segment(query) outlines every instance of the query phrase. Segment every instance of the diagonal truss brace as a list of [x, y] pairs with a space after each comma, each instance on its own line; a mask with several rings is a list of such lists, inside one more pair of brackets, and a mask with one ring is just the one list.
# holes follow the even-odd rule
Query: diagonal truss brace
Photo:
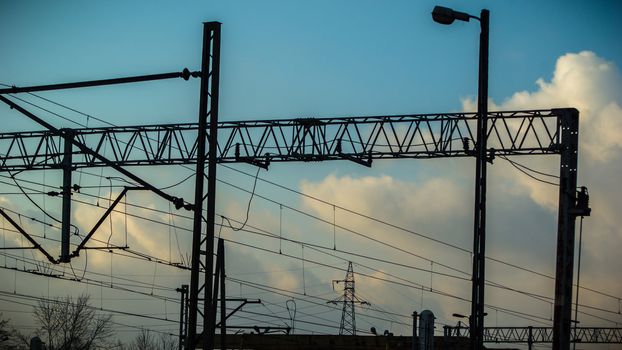
[[8, 105], [13, 109], [15, 109], [27, 117], [48, 129], [54, 136], [60, 136], [64, 139], [71, 142], [75, 146], [83, 153], [91, 156], [107, 166], [109, 166], [163, 198], [175, 204], [176, 208], [178, 209], [185, 206], [183, 198], [177, 198], [166, 193], [142, 179], [142, 178], [136, 175], [111, 161], [96, 151], [93, 150], [75, 138], [71, 129], [59, 129], [48, 123], [22, 107], [1, 95], [0, 96], [0, 100]]
[[[538, 343], [553, 343], [554, 339], [554, 331], [552, 327], [533, 327], [484, 327], [484, 341], [498, 343], [527, 343], [531, 344]], [[571, 329], [570, 343], [611, 344], [622, 344], [622, 328], [592, 327], [579, 327]], [[451, 337], [469, 337], [469, 327], [461, 326], [452, 327], [450, 326], [444, 326], [444, 337]]]
[[38, 250], [52, 263], [56, 264], [58, 261], [51, 256], [39, 243], [35, 240], [17, 223], [0, 207], [0, 215], [4, 217], [13, 227], [32, 244], [34, 248]]
[[[474, 156], [471, 144], [477, 115], [473, 113], [440, 114], [306, 119], [269, 120], [217, 123], [216, 133], [210, 133], [224, 142], [217, 144], [216, 163], [247, 162], [281, 162], [338, 160], [350, 157], [361, 159], [445, 158]], [[570, 339], [570, 311], [571, 304], [574, 221], [577, 215], [576, 204], [578, 133], [578, 110], [570, 108], [548, 110], [489, 112], [487, 138], [489, 158], [496, 156], [541, 155], [561, 155], [557, 263], [556, 281], [555, 323], [561, 339]], [[196, 151], [198, 124], [180, 124], [86, 129], [73, 129], [74, 140], [80, 140], [80, 153], [74, 153], [74, 167], [112, 166], [116, 169], [127, 165], [196, 164], [198, 160], [207, 160]], [[0, 149], [5, 150], [0, 161], [0, 171], [15, 170], [19, 171], [51, 168], [58, 169], [63, 159], [59, 140], [63, 138], [61, 130], [39, 132], [0, 133]], [[109, 159], [98, 154], [107, 142], [115, 152]], [[198, 262], [206, 269], [211, 261], [207, 259], [206, 263]], [[204, 140], [208, 144], [210, 139], [206, 133]]]
[[[200, 144], [209, 143], [207, 240], [193, 241], [193, 272], [203, 265], [207, 287], [196, 288], [198, 277], [192, 278], [190, 296], [191, 309], [196, 310], [198, 292], [205, 291], [206, 301], [211, 299], [213, 260], [213, 214], [216, 186], [211, 187], [216, 177], [216, 163], [245, 162], [265, 167], [274, 162], [308, 162], [345, 159], [369, 166], [372, 159], [471, 157], [475, 154], [471, 146], [478, 114], [468, 113], [333, 118], [306, 118], [218, 123], [218, 106], [220, 23], [205, 23], [215, 29], [208, 39], [213, 45], [204, 56], [208, 66], [202, 67], [201, 112], [199, 125], [191, 124], [59, 130], [0, 94], [1, 101], [48, 129], [44, 132], [0, 133], [0, 149], [6, 150], [0, 159], [0, 171], [67, 168], [60, 146], [60, 139], [78, 148], [80, 152], [69, 152], [78, 159], [71, 160], [72, 168], [108, 166], [169, 201], [173, 202], [178, 209], [183, 207], [201, 212], [196, 206], [203, 200], [203, 186], [196, 186], [198, 193], [194, 205], [167, 194], [122, 167], [133, 165], [197, 164], [197, 171], [202, 170], [206, 155]], [[570, 336], [570, 317], [573, 265], [574, 229], [576, 217], [581, 215], [577, 207], [578, 110], [568, 108], [564, 109], [487, 113], [488, 124], [486, 158], [492, 160], [495, 155], [561, 155], [554, 335], [554, 348], [567, 349]], [[206, 302], [204, 311], [209, 333], [214, 331], [208, 311], [211, 302]], [[111, 144], [112, 156], [104, 156], [102, 145]], [[35, 242], [31, 241], [51, 261], [55, 260]], [[195, 313], [191, 313], [190, 325], [196, 325]], [[200, 238], [201, 224], [193, 235]], [[206, 258], [205, 264], [198, 259], [199, 253]], [[203, 252], [197, 247], [203, 243], [207, 246]], [[204, 344], [213, 343], [213, 337], [209, 337]], [[208, 115], [208, 94], [210, 123], [205, 122]]]
[[[445, 114], [422, 114], [387, 116], [343, 117], [335, 118], [263, 120], [217, 122], [218, 141], [216, 158], [218, 163], [235, 163], [244, 162], [263, 167], [279, 162], [308, 162], [332, 160], [350, 160], [369, 166], [372, 160], [409, 158], [414, 159], [460, 157], [473, 157], [477, 113], [449, 113]], [[108, 166], [112, 164], [119, 166], [134, 166], [188, 164], [196, 164], [198, 160], [198, 123], [89, 128], [71, 130], [74, 138], [95, 152], [101, 154], [107, 149], [106, 162], [81, 149], [73, 153], [73, 168]], [[560, 115], [562, 110], [501, 111], [488, 113], [488, 124], [487, 140], [489, 157], [504, 156], [561, 154], [562, 149]], [[0, 159], [0, 172], [60, 168], [63, 159], [62, 140], [57, 133], [49, 131], [0, 133], [0, 148], [4, 153]], [[206, 132], [204, 136], [208, 145], [209, 141]], [[211, 126], [207, 123], [205, 129]]]
[[[228, 319], [232, 316], [238, 311], [242, 309], [245, 305], [250, 304], [260, 304], [262, 300], [258, 299], [236, 298], [227, 298], [226, 301], [229, 302], [229, 301], [236, 302], [240, 302], [242, 303], [228, 313], [224, 318], [224, 321]], [[222, 323], [222, 319], [220, 322], [216, 323], [215, 327], [220, 327]], [[233, 328], [235, 327], [231, 327], [229, 328]]]
[[75, 257], [79, 256], [80, 250], [85, 249], [89, 249], [85, 245], [106, 219], [114, 210], [115, 207], [120, 203], [121, 199], [125, 197], [128, 191], [133, 190], [146, 190], [145, 188], [139, 187], [125, 187], [122, 191], [108, 208], [104, 214], [100, 218], [89, 232], [77, 247], [71, 254], [71, 257]]

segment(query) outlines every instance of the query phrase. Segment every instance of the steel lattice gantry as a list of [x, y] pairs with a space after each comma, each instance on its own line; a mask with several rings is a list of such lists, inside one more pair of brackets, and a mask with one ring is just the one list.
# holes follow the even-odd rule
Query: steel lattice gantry
[[[553, 343], [554, 337], [554, 333], [553, 328], [549, 327], [484, 327], [484, 338], [485, 342], [494, 343], [527, 343], [530, 345], [537, 343]], [[622, 328], [581, 327], [572, 327], [570, 334], [571, 334], [570, 341], [576, 343], [609, 344], [622, 344]], [[470, 331], [468, 327], [458, 327], [444, 326], [444, 337], [468, 337]]]
[[[220, 54], [220, 22], [204, 23], [202, 72], [184, 72], [110, 80], [51, 85], [41, 87], [0, 89], [0, 100], [15, 110], [45, 127], [47, 131], [0, 133], [0, 172], [57, 169], [63, 170], [63, 242], [59, 261], [47, 254], [48, 261], [61, 262], [70, 260], [68, 236], [72, 171], [78, 168], [109, 166], [140, 186], [175, 204], [194, 211], [193, 243], [188, 346], [195, 344], [197, 335], [197, 313], [203, 314], [205, 329], [203, 333], [205, 348], [211, 348], [214, 339], [215, 305], [212, 301], [213, 277], [213, 237], [216, 163], [246, 162], [263, 168], [274, 162], [348, 160], [367, 166], [377, 159], [476, 157], [477, 113], [465, 113], [329, 118], [304, 118], [277, 120], [218, 122], [218, 97]], [[553, 348], [568, 349], [570, 334], [575, 218], [587, 212], [577, 202], [578, 110], [562, 109], [487, 113], [486, 156], [490, 161], [496, 156], [539, 155], [561, 155], [555, 300], [554, 338], [562, 340]], [[81, 87], [181, 77], [185, 79], [201, 76], [199, 123], [75, 129], [58, 129], [5, 96], [22, 92]], [[171, 195], [149, 183], [125, 168], [129, 166], [170, 165], [195, 163], [197, 171], [194, 202], [189, 202]], [[207, 200], [207, 225], [202, 225], [201, 213], [205, 196]], [[484, 278], [473, 280], [474, 288], [483, 294]], [[45, 250], [25, 232], [21, 230], [34, 246], [46, 255]], [[204, 189], [204, 166], [208, 167], [206, 196]], [[19, 226], [1, 209], [1, 214], [19, 230]], [[199, 270], [204, 270], [204, 284], [199, 287]], [[484, 257], [474, 251], [474, 259], [483, 261]], [[198, 300], [203, 300], [203, 313], [198, 310]], [[206, 231], [205, 238], [200, 238], [204, 226]]]
[[[374, 159], [399, 159], [473, 157], [473, 144], [477, 113], [452, 113], [442, 114], [329, 118], [303, 118], [274, 120], [218, 122], [217, 163], [247, 162], [262, 167], [276, 162], [342, 160], [349, 160], [369, 166]], [[556, 320], [563, 319], [569, 334], [573, 267], [574, 227], [577, 200], [576, 183], [578, 140], [578, 110], [565, 109], [499, 112], [489, 112], [488, 143], [488, 156], [561, 155], [560, 174], [560, 196], [557, 259], [555, 316]], [[74, 139], [93, 151], [87, 152], [72, 147], [72, 168], [108, 166], [132, 166], [197, 164], [198, 124], [171, 124], [164, 125], [131, 126], [76, 129], [71, 130]], [[19, 171], [62, 168], [65, 157], [65, 136], [53, 131], [0, 133], [0, 171]], [[108, 161], [95, 157], [92, 153], [102, 154]]]
[[[218, 122], [218, 163], [246, 162], [266, 166], [273, 162], [349, 160], [366, 165], [377, 159], [473, 157], [473, 143], [477, 113], [451, 113], [441, 114], [329, 118], [304, 118], [272, 120]], [[94, 152], [90, 154], [75, 148], [72, 152], [72, 164], [74, 168], [95, 167], [115, 165], [123, 166], [197, 164], [197, 138], [198, 124], [182, 124], [129, 126], [71, 129], [72, 136]], [[579, 115], [575, 109], [557, 109], [527, 111], [491, 112], [488, 117], [490, 125], [488, 132], [489, 156], [539, 155], [561, 154], [563, 150], [562, 130], [573, 118], [566, 115]], [[64, 135], [51, 131], [0, 133], [0, 171], [17, 171], [62, 168], [64, 156]], [[109, 163], [92, 154], [104, 154]]]

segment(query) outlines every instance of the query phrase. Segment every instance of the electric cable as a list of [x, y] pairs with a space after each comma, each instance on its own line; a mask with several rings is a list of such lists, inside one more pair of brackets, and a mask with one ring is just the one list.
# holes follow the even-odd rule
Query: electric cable
[[[83, 125], [78, 122], [72, 120], [72, 122], [76, 124], [84, 127], [88, 127], [88, 120], [93, 119], [110, 126], [115, 126], [115, 125], [107, 121], [85, 113], [67, 106], [63, 104], [57, 102], [46, 98], [40, 95], [31, 92], [27, 92], [27, 94], [53, 104], [71, 111], [84, 116], [87, 118], [87, 124]], [[0, 82], [0, 85], [7, 87], [12, 87], [12, 85], [5, 84]], [[14, 97], [14, 94], [9, 94]]]
[[[4, 268], [37, 275], [47, 277], [61, 279], [67, 281], [72, 281], [80, 283], [91, 284], [99, 286], [107, 286], [114, 289], [108, 282], [87, 278], [80, 280], [73, 278], [67, 278], [62, 272], [48, 266], [49, 271], [59, 273], [55, 275], [50, 273], [39, 272], [35, 270], [19, 269], [11, 267], [6, 267], [0, 266], [0, 268]], [[120, 286], [133, 287], [147, 289], [151, 289], [151, 285], [149, 283], [135, 280], [116, 277], [116, 280], [127, 281], [127, 283], [117, 282], [115, 286]], [[19, 259], [21, 257], [5, 253], [0, 253], [0, 255], [4, 255], [12, 259], [26, 263], [30, 263], [34, 265], [34, 263], [27, 258]], [[154, 288], [160, 291], [165, 291], [172, 292], [176, 289], [167, 286], [155, 285]], [[88, 270], [89, 274], [106, 277], [109, 276], [104, 274]], [[151, 296], [151, 294], [147, 294], [134, 290], [130, 292], [135, 292], [141, 294]], [[133, 281], [135, 283], [128, 283]], [[170, 299], [166, 300], [170, 302]]]
[[[251, 199], [252, 199], [252, 198], [251, 197]], [[250, 204], [250, 203], [249, 202], [249, 204]]]
[[545, 180], [541, 179], [531, 174], [524, 170], [520, 167], [517, 164], [506, 157], [502, 156], [499, 156], [500, 158], [505, 160], [509, 162], [511, 165], [522, 173], [535, 180], [542, 183], [550, 185], [559, 187], [559, 183], [555, 183]]
[[[379, 272], [391, 277], [398, 279], [398, 281], [391, 280], [359, 272], [356, 274], [383, 282], [392, 283], [398, 285], [417, 289], [424, 286], [415, 282], [410, 281], [391, 274], [389, 274], [383, 271], [367, 267], [373, 271]], [[471, 303], [467, 298], [460, 297], [438, 289], [430, 289], [429, 292], [439, 295]], [[279, 255], [278, 252], [267, 249], [234, 241], [227, 239], [223, 240], [236, 244], [245, 246], [245, 247], [263, 251]], [[307, 259], [303, 260], [314, 264], [333, 268], [340, 271], [345, 272], [346, 270], [318, 261]], [[516, 314], [525, 314], [514, 310], [486, 304], [487, 307], [507, 312], [512, 312]], [[287, 254], [279, 254], [294, 259], [300, 259], [302, 258]], [[528, 316], [539, 318], [545, 320], [549, 320], [540, 316], [530, 315]], [[615, 323], [615, 321], [604, 319], [610, 322]], [[612, 310], [607, 312], [615, 313]], [[364, 265], [356, 264], [364, 267]], [[587, 314], [596, 317], [595, 315]]]
[[[221, 218], [226, 221], [227, 221], [231, 229], [235, 231], [239, 231], [243, 229], [246, 225], [249, 219], [249, 215], [252, 201], [255, 195], [255, 191], [257, 183], [259, 172], [261, 168], [258, 167], [254, 182], [250, 197], [247, 204], [245, 220], [244, 221], [240, 227], [236, 227], [232, 226], [231, 221], [226, 217], [221, 215]], [[205, 178], [207, 178], [207, 175], [205, 175]]]
[[[493, 283], [489, 285], [497, 286], [501, 287], [500, 288], [508, 290], [517, 292], [525, 295], [532, 296], [537, 296], [532, 293], [521, 291], [507, 287]], [[326, 247], [323, 247], [319, 246], [323, 249], [326, 249]], [[453, 275], [449, 275], [447, 276], [451, 276]], [[453, 277], [455, 277], [454, 275]]]
[[[23, 99], [18, 97], [13, 94], [9, 94], [10, 97], [20, 101], [34, 107], [44, 111], [64, 120], [82, 127], [85, 127], [85, 125], [63, 116], [50, 110]], [[0, 84], [3, 85], [5, 84]]]
[[[257, 177], [258, 173], [257, 175], [256, 173], [255, 179], [255, 183], [256, 185]], [[553, 278], [549, 276], [548, 276], [546, 277]], [[262, 180], [263, 180], [263, 179], [262, 178]], [[251, 199], [252, 199], [252, 198], [251, 197]], [[461, 272], [462, 272], [462, 271], [461, 270]], [[463, 273], [464, 273], [464, 272], [463, 271]]]
[[[61, 104], [54, 103], [58, 105], [79, 113], [85, 115], [87, 118], [87, 122], [90, 115], [77, 111]], [[541, 173], [541, 174], [554, 177], [554, 175], [547, 174], [543, 173]], [[106, 122], [107, 124], [115, 126], [114, 125], [114, 124]], [[533, 171], [538, 172], [534, 170], [527, 167], [525, 167]], [[493, 261], [495, 261], [500, 262], [497, 260], [493, 259]], [[234, 169], [235, 171], [239, 171], [240, 170]], [[229, 168], [232, 169], [234, 168]], [[539, 171], [538, 173], [540, 173]]]
[[557, 179], [561, 178], [558, 176], [560, 175], [557, 175], [551, 174], [536, 170], [518, 162], [510, 160], [510, 159], [505, 156], [498, 156], [501, 158], [515, 165], [520, 167], [537, 174]]
[[[335, 207], [346, 212], [356, 215], [401, 231], [417, 235], [422, 235], [419, 233], [411, 230], [359, 212], [338, 205], [334, 203], [323, 200], [319, 198], [274, 182], [260, 177], [259, 180], [266, 183], [304, 197], [311, 199], [320, 203]], [[555, 280], [555, 277], [527, 268], [490, 256], [486, 256], [486, 259], [504, 265], [540, 276], [551, 280]], [[591, 292], [615, 299], [620, 299], [620, 297], [584, 286], [581, 286], [580, 288]], [[221, 166], [241, 174], [252, 177], [253, 175], [225, 164], [218, 164]], [[449, 244], [450, 247], [466, 252], [471, 253], [471, 251], [460, 247]], [[238, 187], [233, 187], [246, 192], [248, 190]], [[449, 245], [441, 241], [437, 242], [438, 243]], [[430, 238], [429, 236], [423, 235], [424, 238]], [[555, 177], [555, 175], [545, 174], [549, 176]]]

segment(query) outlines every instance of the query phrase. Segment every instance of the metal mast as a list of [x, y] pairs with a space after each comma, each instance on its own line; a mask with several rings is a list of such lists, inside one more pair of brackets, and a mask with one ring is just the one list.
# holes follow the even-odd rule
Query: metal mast
[[[191, 349], [200, 337], [206, 349], [213, 349], [215, 314], [212, 298], [214, 265], [214, 227], [216, 184], [216, 164], [243, 162], [266, 168], [273, 162], [308, 162], [332, 160], [347, 160], [369, 167], [374, 159], [477, 157], [474, 257], [472, 305], [472, 333], [475, 345], [480, 345], [483, 339], [485, 244], [486, 162], [498, 156], [541, 155], [556, 154], [561, 156], [554, 322], [554, 349], [569, 349], [572, 297], [574, 234], [576, 216], [589, 216], [589, 208], [577, 196], [578, 139], [579, 112], [573, 108], [522, 111], [488, 112], [483, 99], [487, 88], [480, 83], [478, 113], [425, 114], [331, 118], [305, 118], [227, 122], [218, 122], [220, 47], [220, 22], [204, 23], [204, 41], [202, 69], [200, 73], [188, 71], [72, 83], [0, 89], [0, 101], [47, 129], [43, 131], [0, 133], [0, 172], [51, 169], [63, 169], [63, 223], [60, 258], [56, 259], [1, 208], [0, 213], [9, 223], [52, 263], [66, 262], [78, 255], [105, 217], [100, 220], [73, 253], [69, 253], [71, 206], [71, 172], [78, 168], [107, 166], [114, 169], [127, 178], [139, 184], [140, 188], [126, 188], [104, 216], [108, 216], [128, 189], [150, 190], [177, 207], [195, 211], [194, 217], [188, 331], [187, 343]], [[201, 76], [201, 96], [199, 124], [150, 125], [76, 129], [58, 129], [4, 95], [41, 91], [78, 88], [176, 78], [187, 79]], [[170, 164], [197, 164], [194, 204], [165, 192], [124, 167]], [[350, 322], [351, 334], [355, 334], [354, 303], [359, 302], [354, 293], [354, 279], [350, 263], [344, 283], [344, 315], [341, 328]], [[202, 314], [204, 329], [202, 333], [197, 332], [197, 313]], [[203, 218], [203, 201], [207, 198], [206, 214]], [[105, 144], [114, 151], [107, 154]], [[487, 18], [487, 12], [482, 11], [482, 20]], [[205, 177], [208, 182], [205, 196]], [[475, 150], [469, 147], [475, 141]], [[205, 175], [206, 161], [209, 169]]]
[[360, 300], [355, 293], [355, 283], [352, 262], [349, 261], [345, 279], [341, 280], [333, 280], [333, 285], [342, 282], [344, 283], [343, 295], [335, 300], [329, 301], [329, 303], [338, 304], [340, 301], [342, 304], [342, 315], [340, 323], [339, 335], [356, 335], [356, 329], [355, 306], [356, 303], [363, 305], [370, 305], [368, 302]]
[[[218, 137], [216, 163], [246, 163], [267, 165], [279, 162], [304, 162], [338, 160], [347, 160], [370, 166], [371, 160], [392, 159], [420, 159], [473, 157], [472, 143], [476, 133], [477, 113], [448, 113], [332, 118], [241, 121], [217, 122]], [[128, 166], [195, 164], [206, 159], [197, 155], [198, 129], [205, 129], [197, 124], [147, 125], [59, 130], [3, 96], [0, 89], [0, 100], [24, 115], [40, 123], [49, 130], [0, 133], [0, 171], [30, 171], [46, 169], [61, 169], [67, 163], [63, 146], [70, 131], [72, 135], [72, 169], [108, 166], [141, 185], [141, 189], [150, 190], [180, 208], [188, 205], [184, 200], [167, 194], [124, 168]], [[486, 136], [488, 155], [502, 157], [559, 155], [561, 159], [555, 306], [554, 327], [559, 344], [555, 344], [555, 349], [567, 349], [570, 339], [571, 321], [574, 233], [576, 216], [590, 215], [578, 199], [577, 190], [579, 112], [572, 108], [546, 110], [489, 112]], [[36, 248], [52, 262], [58, 262], [45, 248], [4, 211], [0, 209], [0, 214]], [[70, 255], [77, 256], [97, 227], [95, 227]], [[190, 308], [189, 319], [198, 312], [198, 292], [195, 296], [196, 306]], [[200, 266], [195, 279], [198, 285], [200, 271], [212, 271], [214, 267]], [[193, 245], [200, 257], [205, 258], [206, 249]], [[197, 322], [189, 322], [189, 334]], [[104, 145], [116, 152], [104, 152]], [[193, 233], [200, 238], [201, 230]], [[199, 239], [201, 245], [208, 243]], [[213, 275], [207, 273], [205, 280]], [[213, 76], [202, 74], [202, 78]], [[218, 85], [212, 84], [210, 90]]]
[[487, 143], [488, 137], [487, 133], [488, 111], [488, 61], [489, 39], [489, 11], [485, 9], [481, 11], [480, 22], [481, 26], [480, 39], [479, 62], [478, 107], [476, 157], [475, 193], [474, 214], [474, 231], [472, 277], [471, 322], [471, 340], [473, 349], [483, 349], [484, 310], [485, 302], [484, 294], [485, 290], [485, 256], [486, 234], [486, 194], [487, 174], [488, 150]]
[[[214, 343], [215, 304], [213, 304], [212, 295], [214, 264], [214, 231], [216, 180], [216, 163], [220, 59], [220, 43], [221, 23], [217, 22], [204, 22], [202, 67], [199, 114], [199, 121], [197, 139], [197, 158], [193, 227], [192, 261], [190, 291], [190, 309], [187, 344], [189, 349], [195, 349], [198, 340], [197, 325], [197, 315], [199, 311], [199, 293], [203, 290], [203, 322], [204, 328], [201, 336], [204, 349], [213, 349]], [[207, 183], [207, 211], [205, 220], [203, 216], [204, 186], [205, 171], [206, 147], [209, 138], [207, 160], [208, 164]], [[200, 270], [204, 271], [204, 278], [203, 285], [199, 286]], [[201, 238], [203, 221], [206, 222], [206, 235]], [[209, 134], [206, 133], [209, 126]]]

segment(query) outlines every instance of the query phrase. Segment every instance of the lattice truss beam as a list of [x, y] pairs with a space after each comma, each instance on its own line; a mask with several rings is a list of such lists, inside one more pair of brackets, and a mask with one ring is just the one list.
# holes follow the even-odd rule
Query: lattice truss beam
[[[507, 343], [552, 343], [554, 338], [552, 327], [484, 327], [484, 338], [486, 342]], [[583, 343], [618, 344], [622, 343], [622, 328], [581, 327], [571, 328], [570, 335], [570, 342]], [[460, 336], [469, 337], [469, 327], [445, 327], [445, 336]]]
[[[247, 162], [266, 167], [272, 162], [341, 160], [346, 159], [369, 166], [373, 159], [459, 157], [473, 157], [476, 113], [455, 113], [388, 116], [330, 118], [312, 118], [273, 120], [220, 122], [218, 126], [218, 163]], [[75, 139], [96, 153], [103, 155], [115, 165], [122, 166], [169, 164], [195, 164], [197, 157], [197, 138], [198, 124], [157, 125], [106, 127], [70, 130]], [[501, 155], [559, 154], [561, 149], [561, 127], [559, 110], [489, 112], [488, 144], [490, 156]], [[64, 136], [50, 131], [0, 133], [0, 171], [16, 171], [59, 168], [63, 163]], [[72, 161], [73, 168], [107, 166], [102, 160], [74, 147]]]

